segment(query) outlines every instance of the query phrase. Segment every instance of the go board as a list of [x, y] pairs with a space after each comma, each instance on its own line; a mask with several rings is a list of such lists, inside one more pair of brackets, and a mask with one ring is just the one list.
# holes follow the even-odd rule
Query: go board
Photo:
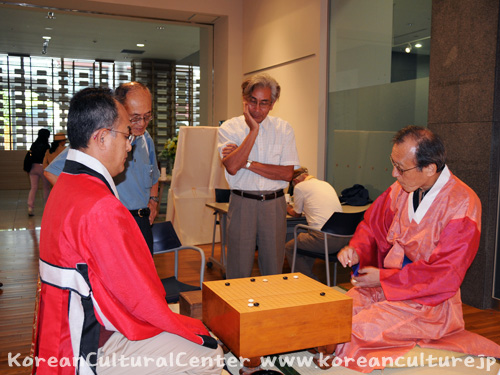
[[202, 292], [203, 321], [235, 355], [250, 358], [332, 344], [350, 341], [352, 318], [352, 299], [341, 293], [300, 273], [286, 274], [204, 282]]

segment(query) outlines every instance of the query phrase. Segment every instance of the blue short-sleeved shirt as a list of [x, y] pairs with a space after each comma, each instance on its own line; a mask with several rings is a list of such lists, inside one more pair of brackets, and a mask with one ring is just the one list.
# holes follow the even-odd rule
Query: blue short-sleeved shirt
[[[147, 207], [149, 200], [151, 187], [158, 182], [160, 174], [157, 164], [154, 143], [147, 130], [143, 136], [137, 137], [132, 146], [132, 150], [128, 155], [124, 172], [113, 178], [121, 201], [130, 211]], [[66, 148], [57, 158], [53, 160], [45, 170], [57, 176], [62, 172], [66, 159], [69, 148]]]

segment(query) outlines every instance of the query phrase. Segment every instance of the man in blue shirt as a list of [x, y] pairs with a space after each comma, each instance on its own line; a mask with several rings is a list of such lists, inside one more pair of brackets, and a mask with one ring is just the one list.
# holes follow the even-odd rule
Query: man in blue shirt
[[[151, 226], [158, 212], [158, 181], [160, 173], [157, 164], [154, 143], [146, 128], [152, 118], [151, 94], [146, 86], [138, 82], [128, 82], [120, 85], [115, 91], [115, 97], [126, 109], [130, 117], [132, 132], [136, 137], [132, 145], [132, 150], [129, 154], [125, 166], [125, 171], [114, 178], [120, 200], [129, 210], [138, 224], [152, 254], [153, 252], [153, 240]], [[44, 174], [53, 185], [62, 171], [66, 160], [67, 150], [65, 150], [46, 168]]]

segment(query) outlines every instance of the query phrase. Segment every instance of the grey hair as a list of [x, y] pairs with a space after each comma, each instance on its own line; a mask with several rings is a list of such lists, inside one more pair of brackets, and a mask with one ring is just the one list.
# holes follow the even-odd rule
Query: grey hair
[[241, 86], [242, 88], [242, 94], [243, 98], [249, 100], [251, 96], [254, 89], [259, 87], [262, 88], [271, 88], [271, 98], [273, 103], [279, 99], [280, 95], [281, 88], [277, 81], [272, 77], [268, 74], [262, 73], [250, 77], [244, 80]]

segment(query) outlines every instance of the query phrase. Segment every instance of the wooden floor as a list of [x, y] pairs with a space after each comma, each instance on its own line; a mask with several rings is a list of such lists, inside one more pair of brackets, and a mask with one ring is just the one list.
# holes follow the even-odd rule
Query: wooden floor
[[[21, 363], [29, 353], [31, 341], [34, 303], [38, 269], [38, 243], [42, 210], [39, 203], [35, 210], [36, 216], [28, 218], [26, 205], [27, 191], [0, 191], [0, 280], [4, 285], [0, 292], [0, 374], [4, 375], [17, 374], [29, 374], [30, 370], [26, 367], [8, 367], [8, 360], [9, 352], [13, 357], [20, 353], [17, 360]], [[495, 310], [479, 310], [464, 304], [464, 317], [467, 329], [484, 336], [500, 344], [500, 312]], [[182, 255], [179, 270], [181, 281], [195, 285], [198, 281], [198, 277], [200, 262], [193, 253], [189, 255]], [[173, 276], [172, 258], [171, 254], [155, 255], [155, 262], [160, 278]], [[222, 279], [221, 273], [214, 269], [206, 269], [205, 281]], [[349, 287], [349, 274], [347, 270], [339, 269], [339, 282], [342, 286]], [[325, 280], [324, 265], [318, 261], [314, 268], [321, 280]], [[211, 254], [211, 245], [201, 245], [207, 257]], [[258, 268], [255, 263], [253, 274], [258, 275]], [[218, 258], [220, 247], [216, 245], [216, 255]], [[285, 272], [289, 271], [289, 266], [285, 264]], [[38, 197], [37, 203], [42, 198]]]

